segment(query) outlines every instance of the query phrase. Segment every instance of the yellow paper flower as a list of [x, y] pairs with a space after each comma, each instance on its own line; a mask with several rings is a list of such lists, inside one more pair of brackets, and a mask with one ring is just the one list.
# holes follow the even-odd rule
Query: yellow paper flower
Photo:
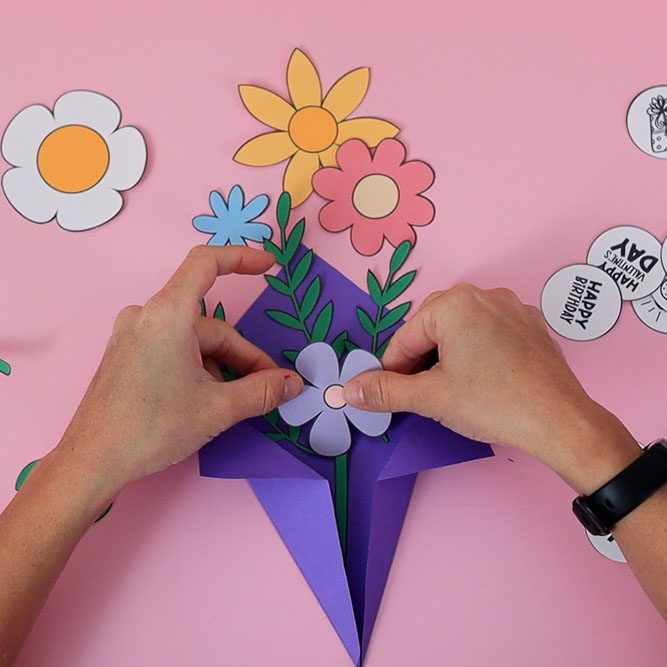
[[368, 89], [370, 71], [366, 66], [349, 72], [336, 81], [323, 98], [319, 76], [313, 64], [301, 50], [294, 49], [287, 67], [287, 83], [291, 103], [269, 90], [254, 85], [239, 85], [239, 91], [243, 104], [256, 119], [275, 130], [252, 138], [239, 148], [233, 158], [237, 162], [251, 166], [264, 166], [276, 164], [290, 158], [283, 177], [283, 189], [290, 193], [294, 207], [300, 204], [312, 193], [311, 177], [322, 166], [336, 166], [336, 150], [341, 143], [352, 138], [362, 139], [370, 148], [376, 146], [381, 140], [398, 135], [399, 128], [385, 120], [369, 117], [346, 118], [360, 105]]

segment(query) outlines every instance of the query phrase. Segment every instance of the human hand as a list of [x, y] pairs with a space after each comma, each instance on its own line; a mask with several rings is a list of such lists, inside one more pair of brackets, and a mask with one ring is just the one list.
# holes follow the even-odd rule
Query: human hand
[[[568, 366], [556, 342], [550, 336], [539, 308], [523, 305], [511, 291], [503, 289], [485, 291], [469, 285], [460, 286], [430, 295], [413, 317], [395, 333], [382, 359], [384, 370], [361, 375], [349, 382], [344, 389], [344, 399], [354, 406], [371, 410], [413, 412], [436, 420], [459, 433], [477, 440], [515, 446], [540, 459], [580, 491], [593, 486], [612, 470], [620, 469], [638, 455], [639, 447], [617, 419], [588, 396]], [[431, 369], [419, 371], [427, 354], [436, 349], [440, 360]]]
[[[267, 355], [246, 340], [226, 322], [200, 316], [199, 301], [213, 285], [217, 276], [234, 273], [261, 274], [273, 265], [273, 256], [267, 252], [241, 247], [194, 247], [167, 284], [142, 307], [130, 305], [119, 314], [101, 363], [71, 423], [56, 450], [75, 455], [77, 462], [106, 477], [108, 493], [112, 495], [129, 482], [179, 462], [217, 435], [241, 420], [266, 413], [299, 393], [303, 385], [297, 373], [277, 367]], [[230, 382], [222, 382], [217, 363], [225, 363], [243, 376]]]

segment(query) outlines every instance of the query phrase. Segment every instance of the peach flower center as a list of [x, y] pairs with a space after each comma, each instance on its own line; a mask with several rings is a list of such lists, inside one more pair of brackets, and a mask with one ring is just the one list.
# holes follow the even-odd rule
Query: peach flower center
[[48, 134], [39, 147], [37, 157], [37, 165], [40, 175], [49, 186], [63, 193], [77, 193], [82, 192], [96, 185], [105, 174], [109, 164], [109, 152], [106, 142], [97, 132], [88, 127], [80, 125], [68, 125], [59, 128]]
[[297, 147], [304, 151], [315, 153], [323, 151], [330, 147], [334, 142], [338, 133], [337, 123], [333, 115], [323, 107], [309, 106], [298, 110], [291, 118], [288, 128], [289, 136]]
[[326, 388], [323, 395], [324, 400], [327, 406], [334, 409], [342, 409], [346, 404], [343, 398], [343, 386], [339, 384], [333, 384]]
[[385, 174], [371, 174], [361, 179], [356, 185], [352, 194], [352, 201], [356, 210], [365, 217], [372, 219], [384, 218], [393, 212], [399, 203], [399, 189], [395, 181]]

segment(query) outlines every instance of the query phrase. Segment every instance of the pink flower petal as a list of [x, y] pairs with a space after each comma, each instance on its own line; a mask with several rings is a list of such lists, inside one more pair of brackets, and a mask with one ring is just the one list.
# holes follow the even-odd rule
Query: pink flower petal
[[435, 174], [431, 166], [421, 161], [415, 160], [404, 163], [398, 170], [398, 177], [401, 183], [402, 189], [407, 194], [418, 194], [423, 192], [429, 188], [433, 183], [435, 178]]
[[356, 173], [365, 172], [370, 168], [372, 163], [370, 150], [366, 144], [359, 139], [351, 139], [341, 144], [335, 156], [340, 167], [344, 171], [352, 171]]
[[406, 155], [406, 150], [404, 145], [399, 140], [392, 138], [387, 138], [380, 142], [375, 151], [373, 158], [373, 167], [382, 171], [394, 169], [403, 163]]
[[424, 196], [416, 196], [409, 201], [409, 207], [405, 212], [405, 219], [410, 225], [417, 226], [424, 226], [430, 224], [433, 220], [435, 216], [435, 208], [432, 202]]
[[351, 204], [339, 200], [335, 200], [323, 206], [319, 213], [319, 221], [322, 227], [328, 231], [336, 233], [344, 230], [350, 227], [353, 223], [352, 219], [356, 214]]
[[355, 250], [362, 255], [369, 256], [376, 254], [381, 248], [384, 240], [383, 225], [377, 222], [373, 222], [366, 220], [362, 220], [353, 225], [351, 232], [351, 242]]
[[313, 175], [312, 182], [313, 189], [317, 194], [326, 199], [333, 200], [340, 196], [345, 180], [343, 172], [339, 169], [335, 167], [326, 167], [320, 169]]
[[396, 247], [401, 243], [408, 240], [413, 246], [416, 241], [416, 234], [413, 228], [408, 224], [402, 221], [388, 228], [385, 228], [385, 236], [392, 246]]

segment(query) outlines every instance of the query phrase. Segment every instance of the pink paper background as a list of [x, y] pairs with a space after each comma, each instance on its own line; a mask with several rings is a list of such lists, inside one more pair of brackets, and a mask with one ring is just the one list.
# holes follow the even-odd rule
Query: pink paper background
[[[238, 102], [236, 83], [253, 82], [284, 91], [284, 68], [292, 47], [301, 46], [315, 59], [326, 87], [351, 67], [371, 65], [373, 83], [359, 113], [385, 116], [401, 125], [411, 156], [431, 161], [438, 177], [431, 193], [438, 209], [437, 222], [422, 231], [413, 258], [423, 269], [412, 298], [466, 279], [485, 287], [507, 285], [534, 304], [547, 277], [561, 265], [584, 260], [589, 242], [606, 227], [633, 223], [664, 238], [667, 163], [642, 155], [627, 137], [624, 122], [627, 103], [643, 88], [665, 82], [663, 3], [610, 3], [603, 0], [420, 2], [207, 2], [117, 0], [113, 5], [75, 0], [43, 1], [5, 3], [0, 20], [0, 58], [3, 63], [2, 128], [21, 107], [37, 101], [50, 105], [65, 90], [87, 87], [108, 94], [121, 105], [125, 122], [139, 125], [149, 142], [149, 166], [143, 182], [126, 197], [126, 209], [109, 225], [81, 234], [25, 222], [0, 198], [0, 356], [12, 362], [13, 375], [0, 378], [0, 505], [10, 500], [18, 470], [57, 442], [95, 368], [116, 312], [126, 303], [141, 303], [161, 284], [190, 246], [205, 239], [190, 226], [192, 215], [207, 212], [207, 191], [242, 182], [249, 194], [278, 193], [281, 168], [252, 169], [233, 164], [230, 156], [243, 141], [262, 130]], [[401, 665], [663, 664], [667, 643], [663, 625], [625, 566], [611, 563], [594, 552], [568, 511], [573, 493], [551, 473], [515, 451], [497, 449], [497, 458], [421, 474], [404, 528], [366, 664], [370, 667]], [[195, 459], [134, 485], [121, 495], [110, 515], [87, 534], [56, 587], [18, 664], [25, 666], [261, 665], [345, 665], [345, 651], [246, 483], [200, 478]], [[641, 441], [665, 434], [663, 383], [667, 370], [666, 339], [642, 326], [627, 305], [616, 328], [603, 339], [587, 344], [563, 343], [566, 355], [592, 395], [618, 413]], [[311, 221], [305, 241], [361, 285], [367, 267], [385, 268], [388, 253], [367, 261], [353, 254], [345, 235], [330, 236], [315, 224], [316, 197], [301, 208]], [[236, 319], [262, 287], [262, 281], [229, 279], [216, 289]]]

